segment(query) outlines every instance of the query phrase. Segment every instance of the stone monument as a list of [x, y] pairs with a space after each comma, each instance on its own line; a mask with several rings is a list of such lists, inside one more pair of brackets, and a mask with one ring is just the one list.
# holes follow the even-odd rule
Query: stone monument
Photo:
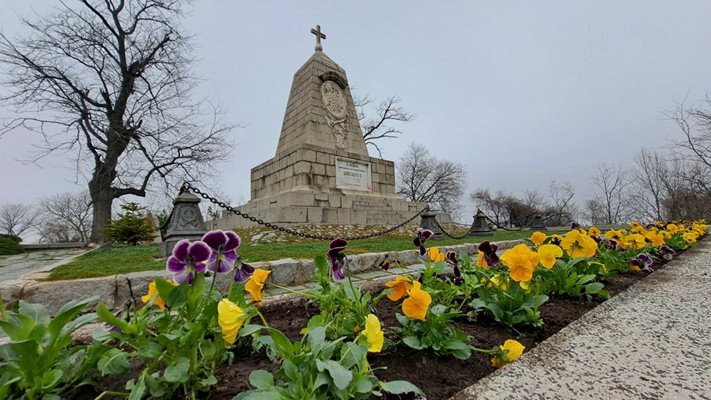
[[[393, 162], [369, 156], [356, 112], [345, 70], [324, 53], [320, 40], [326, 38], [318, 26], [310, 32], [316, 35], [315, 52], [294, 75], [275, 156], [251, 169], [251, 200], [238, 209], [269, 222], [289, 224], [340, 224], [387, 225], [400, 223], [422, 209], [425, 204], [408, 202], [395, 194], [395, 171]], [[246, 227], [253, 224], [249, 221], [233, 215], [226, 215], [217, 224], [222, 228]]]

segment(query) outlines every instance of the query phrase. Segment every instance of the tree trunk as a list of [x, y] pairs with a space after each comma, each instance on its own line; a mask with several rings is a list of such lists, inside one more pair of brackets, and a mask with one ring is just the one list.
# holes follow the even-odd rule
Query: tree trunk
[[[89, 182], [90, 194], [92, 201], [92, 209], [93, 215], [91, 235], [90, 238], [91, 242], [100, 244], [105, 241], [103, 229], [106, 224], [111, 221], [112, 204], [113, 200], [113, 190], [110, 183], [111, 181], [107, 179], [100, 179], [96, 174], [93, 179]], [[108, 182], [108, 184], [101, 185], [102, 182]]]

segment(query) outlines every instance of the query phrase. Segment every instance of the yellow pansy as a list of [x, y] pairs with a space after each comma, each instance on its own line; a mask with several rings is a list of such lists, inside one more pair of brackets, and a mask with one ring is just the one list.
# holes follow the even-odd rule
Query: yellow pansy
[[494, 285], [503, 291], [506, 291], [508, 288], [507, 284], [505, 280], [501, 275], [497, 274], [494, 274], [490, 279], [490, 283], [486, 286], [491, 288], [492, 284]]
[[245, 321], [247, 314], [239, 306], [227, 299], [222, 299], [218, 304], [218, 323], [222, 331], [223, 337], [226, 343], [233, 344], [236, 340], [237, 334]]
[[[157, 286], [155, 280], [149, 284], [149, 285], [147, 294], [141, 297], [142, 303], [148, 303], [155, 295], [156, 297], [154, 301], [153, 304], [163, 310], [165, 309], [165, 302], [158, 294]], [[169, 283], [174, 286], [178, 286], [171, 280], [165, 280]]]
[[539, 261], [541, 265], [550, 270], [555, 264], [557, 258], [563, 257], [563, 250], [558, 246], [550, 244], [546, 244], [539, 247], [538, 252]]
[[376, 353], [381, 351], [384, 343], [384, 334], [381, 328], [380, 322], [376, 315], [370, 314], [366, 317], [365, 328], [365, 334], [367, 341], [368, 348], [368, 352]]
[[591, 226], [590, 228], [589, 226], [588, 233], [591, 237], [592, 236], [600, 237], [601, 235], [601, 230], [598, 228], [594, 226]]
[[531, 279], [534, 271], [538, 263], [538, 257], [537, 253], [532, 251], [526, 244], [520, 244], [505, 251], [500, 258], [503, 264], [507, 266], [509, 270], [509, 274], [513, 280], [518, 282], [523, 281], [527, 281]]
[[687, 232], [683, 234], [683, 239], [688, 243], [694, 243], [697, 241], [698, 235], [696, 232]]
[[531, 282], [530, 280], [528, 281], [523, 281], [519, 282], [519, 285], [524, 291], [529, 292], [530, 290], [530, 286]]
[[561, 247], [567, 252], [569, 256], [573, 258], [586, 257], [593, 257], [597, 250], [598, 246], [594, 239], [588, 236], [583, 234], [578, 230], [572, 230], [567, 233], [561, 243]]
[[531, 242], [535, 244], [537, 247], [542, 245], [545, 240], [547, 239], [547, 235], [539, 231], [537, 231], [532, 234], [530, 238]]
[[666, 226], [666, 230], [673, 235], [677, 233], [680, 229], [677, 224], [671, 223]]
[[428, 308], [432, 300], [430, 294], [421, 289], [421, 284], [417, 281], [413, 281], [412, 286], [408, 292], [409, 296], [402, 304], [402, 311], [408, 318], [416, 320], [425, 320]]
[[245, 290], [250, 293], [252, 301], [260, 304], [263, 300], [263, 294], [262, 292], [266, 281], [271, 271], [266, 270], [262, 269], [256, 269], [245, 285]]
[[620, 241], [624, 236], [621, 232], [617, 230], [612, 229], [606, 232], [605, 231], [604, 237], [609, 240], [613, 240]]
[[629, 223], [632, 232], [638, 233], [643, 235], [647, 232], [644, 226], [643, 226], [639, 223], [635, 221], [633, 221]]
[[405, 276], [396, 276], [395, 279], [386, 283], [385, 286], [392, 290], [392, 292], [386, 296], [393, 301], [397, 301], [407, 294], [408, 290], [412, 287], [412, 280]]
[[665, 244], [665, 240], [664, 235], [657, 231], [653, 231], [649, 230], [645, 236], [646, 239], [649, 240], [654, 247], [659, 247]]
[[634, 234], [628, 235], [624, 237], [624, 242], [627, 248], [628, 247], [629, 247], [633, 249], [639, 249], [643, 248], [646, 244], [645, 237], [640, 234], [636, 233]]
[[439, 251], [439, 247], [433, 246], [434, 247], [430, 247], [428, 251], [429, 259], [432, 262], [441, 262], [445, 261], [445, 254]]
[[500, 368], [506, 364], [515, 361], [519, 359], [523, 353], [525, 346], [519, 342], [512, 339], [507, 339], [502, 346], [498, 346], [502, 353], [495, 355], [492, 359], [492, 366], [496, 368]]

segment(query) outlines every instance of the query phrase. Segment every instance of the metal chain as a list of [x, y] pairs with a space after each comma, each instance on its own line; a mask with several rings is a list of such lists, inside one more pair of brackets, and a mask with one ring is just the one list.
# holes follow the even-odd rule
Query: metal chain
[[[514, 229], [505, 227], [500, 225], [488, 216], [484, 214], [485, 218], [499, 229], [502, 229], [508, 231], [521, 231], [521, 230], [530, 228], [530, 224], [532, 224], [533, 220], [532, 220], [528, 223], [518, 228]], [[544, 222], [556, 215], [557, 214], [552, 214], [542, 218], [542, 222]], [[529, 215], [525, 217], [527, 219], [536, 214], [529, 214]]]
[[[210, 196], [202, 191], [185, 182], [181, 188], [181, 193], [187, 189], [216, 205], [238, 216], [242, 217], [260, 225], [279, 231], [296, 236], [313, 239], [322, 240], [333, 240], [341, 236], [328, 236], [304, 232], [299, 230], [274, 224], [255, 217], [241, 211], [215, 198]], [[412, 217], [393, 227], [373, 233], [356, 236], [344, 237], [342, 238], [349, 241], [366, 239], [375, 237], [392, 232], [406, 225], [414, 220], [423, 213], [429, 209], [429, 206], [425, 206], [424, 208]]]
[[468, 236], [468, 229], [463, 235], [459, 236], [454, 236], [446, 231], [444, 227], [439, 223], [436, 218], [433, 218], [435, 222], [438, 227], [442, 232], [445, 235], [452, 239], [462, 239]]

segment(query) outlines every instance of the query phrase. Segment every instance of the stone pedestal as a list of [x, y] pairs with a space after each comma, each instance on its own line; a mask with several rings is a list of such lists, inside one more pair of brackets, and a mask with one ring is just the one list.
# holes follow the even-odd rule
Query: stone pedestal
[[167, 257], [172, 253], [172, 249], [178, 241], [185, 239], [193, 241], [200, 240], [206, 232], [205, 224], [199, 207], [200, 199], [191, 193], [184, 191], [174, 200], [174, 207], [168, 223], [166, 235], [163, 239], [160, 248], [160, 257]]
[[436, 213], [429, 211], [422, 213], [421, 217], [420, 228], [427, 230], [433, 231], [433, 235], [429, 238], [432, 240], [439, 240], [443, 238], [443, 233], [436, 221], [435, 218], [437, 215]]
[[468, 233], [468, 236], [493, 236], [493, 232], [491, 231], [485, 216], [481, 210], [477, 210], [477, 213], [474, 215], [474, 219], [471, 227]]

